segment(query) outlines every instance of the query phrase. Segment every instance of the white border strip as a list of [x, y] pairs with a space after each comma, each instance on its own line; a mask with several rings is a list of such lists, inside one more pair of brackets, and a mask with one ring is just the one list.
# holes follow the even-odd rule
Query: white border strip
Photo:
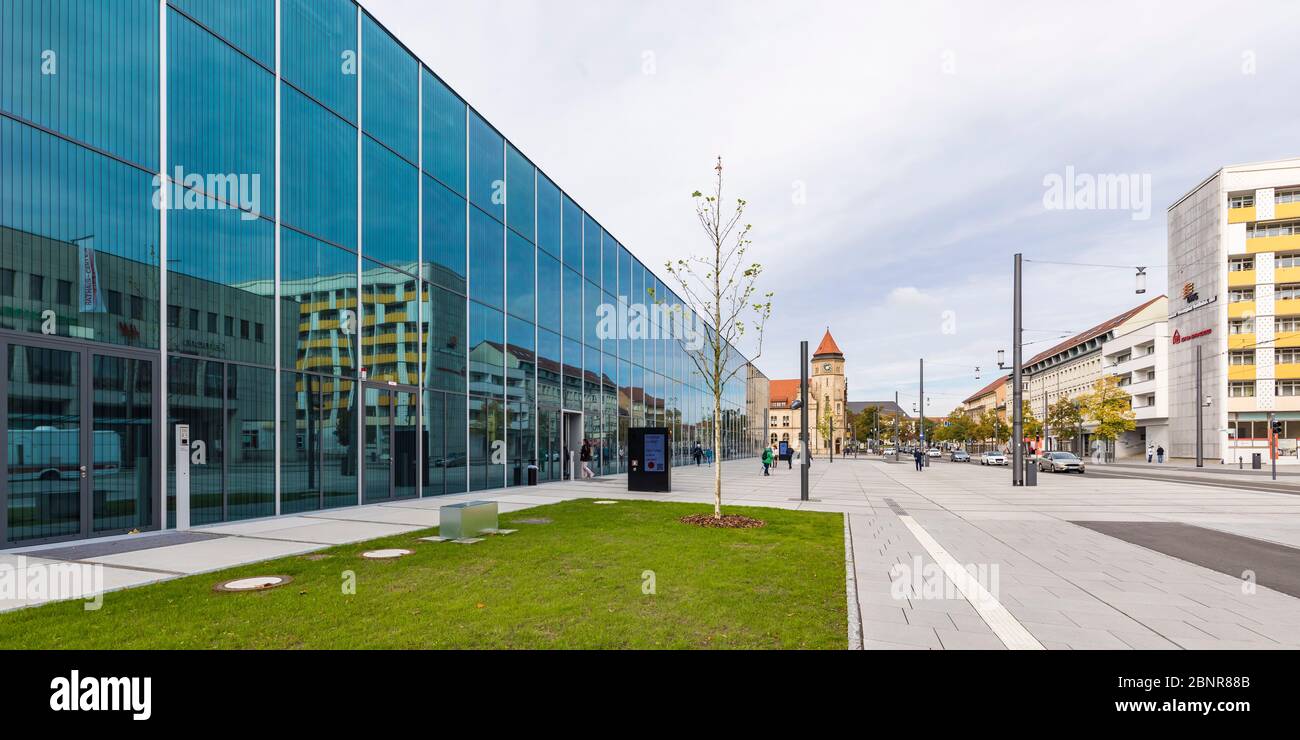
[[860, 608], [856, 585], [856, 570], [850, 519], [850, 514], [843, 513], [845, 550], [848, 641], [848, 650], [864, 650], [863, 632]]
[[963, 567], [920, 525], [909, 515], [899, 515], [898, 517], [944, 572], [946, 577], [953, 583], [1009, 650], [1044, 650], [1044, 646], [991, 594]]

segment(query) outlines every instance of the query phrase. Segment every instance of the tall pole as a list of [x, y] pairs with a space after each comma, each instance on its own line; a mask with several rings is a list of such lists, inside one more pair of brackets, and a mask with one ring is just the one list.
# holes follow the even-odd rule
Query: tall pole
[[1014, 259], [1013, 337], [1012, 343], [1013, 361], [1013, 421], [1012, 440], [1013, 458], [1012, 462], [1013, 486], [1023, 486], [1024, 480], [1022, 439], [1023, 433], [1022, 376], [1022, 354], [1021, 350], [1022, 328], [1022, 254], [1016, 253]]
[[895, 407], [899, 409], [899, 412], [896, 412], [894, 418], [894, 437], [895, 461], [898, 460], [900, 447], [900, 420], [899, 416], [901, 412], [901, 408], [898, 404], [899, 398], [899, 394], [897, 390], [895, 393]]
[[829, 413], [831, 409], [828, 409], [829, 436], [828, 443], [828, 462], [833, 463], [834, 449], [833, 440], [834, 442], [834, 418], [833, 413]]
[[1200, 468], [1204, 466], [1203, 443], [1203, 402], [1202, 379], [1202, 346], [1198, 344], [1196, 348], [1196, 390], [1195, 399], [1197, 411], [1196, 418], [1196, 442], [1195, 446], [1196, 460], [1196, 467]]
[[924, 361], [922, 357], [919, 362], [919, 416], [918, 437], [923, 457], [923, 466], [928, 467], [929, 463], [928, 449], [924, 426], [925, 420], [924, 370]]
[[809, 501], [809, 455], [810, 457], [808, 406], [808, 369], [809, 365], [808, 352], [808, 343], [805, 339], [800, 345], [801, 350], [801, 382], [800, 391], [801, 405], [800, 409], [801, 429], [801, 501]]

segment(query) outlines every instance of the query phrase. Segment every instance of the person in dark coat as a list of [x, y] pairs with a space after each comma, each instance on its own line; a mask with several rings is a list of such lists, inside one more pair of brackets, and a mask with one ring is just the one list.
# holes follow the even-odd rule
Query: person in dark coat
[[691, 453], [695, 463], [698, 467], [701, 464], [703, 456], [703, 449], [698, 440], [693, 445]]
[[923, 471], [923, 453], [919, 447], [915, 449], [913, 454], [916, 468], [917, 471]]

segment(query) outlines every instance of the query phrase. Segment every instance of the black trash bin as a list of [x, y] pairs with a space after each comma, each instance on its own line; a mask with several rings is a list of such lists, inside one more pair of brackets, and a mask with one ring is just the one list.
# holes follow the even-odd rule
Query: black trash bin
[[538, 485], [538, 471], [539, 469], [535, 459], [532, 459], [527, 467], [527, 486], [534, 486]]
[[1024, 461], [1024, 486], [1037, 486], [1037, 482], [1038, 466], [1036, 461], [1031, 459], [1026, 458]]
[[1262, 469], [1262, 453], [1252, 453], [1252, 469], [1258, 470]]

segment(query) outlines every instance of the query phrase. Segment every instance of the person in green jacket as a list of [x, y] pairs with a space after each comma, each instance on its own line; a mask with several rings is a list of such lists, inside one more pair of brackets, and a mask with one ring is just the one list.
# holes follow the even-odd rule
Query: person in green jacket
[[771, 447], [767, 445], [762, 454], [762, 462], [765, 476], [770, 476], [770, 468], [773, 462], [773, 453]]

